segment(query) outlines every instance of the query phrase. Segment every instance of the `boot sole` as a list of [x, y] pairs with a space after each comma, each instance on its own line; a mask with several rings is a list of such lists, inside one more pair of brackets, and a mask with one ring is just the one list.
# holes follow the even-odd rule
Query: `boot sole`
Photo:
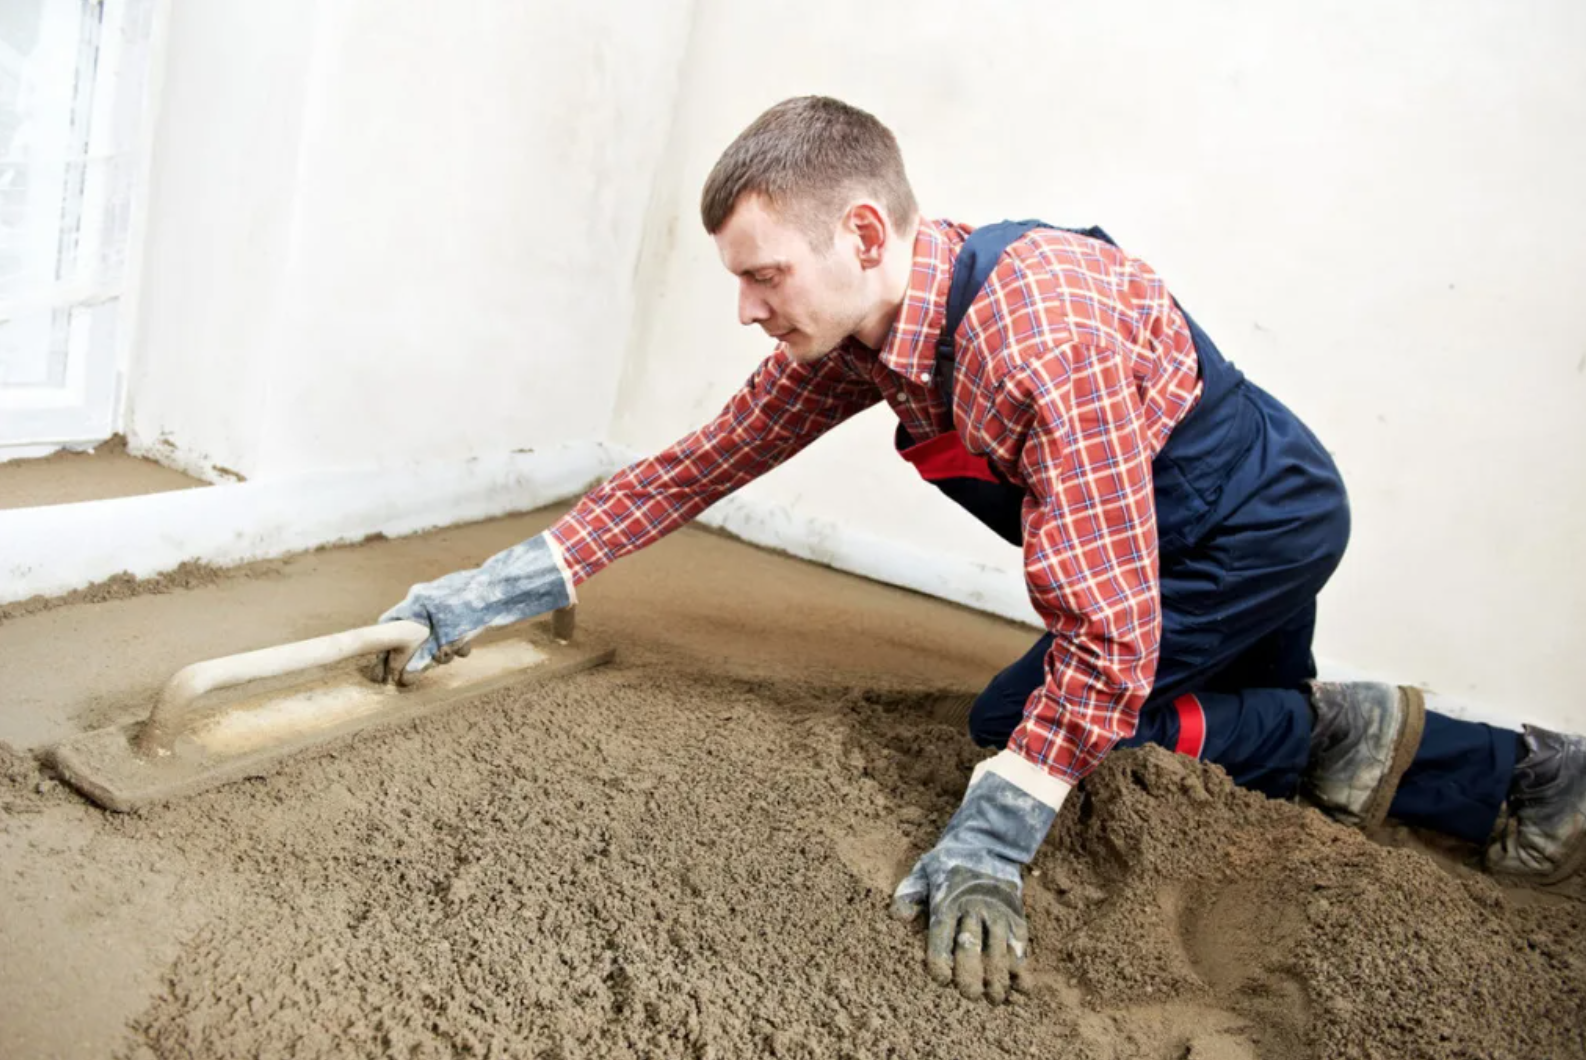
[[1416, 756], [1425, 728], [1425, 695], [1417, 688], [1402, 685], [1399, 689], [1400, 703], [1403, 713], [1403, 722], [1396, 741], [1392, 761], [1362, 811], [1360, 829], [1370, 829], [1381, 825], [1387, 816], [1401, 780]]
[[1548, 887], [1562, 883], [1586, 867], [1586, 835], [1577, 836], [1573, 849], [1558, 865], [1552, 872], [1542, 875], [1506, 871], [1489, 867], [1489, 871], [1493, 878], [1506, 883], [1518, 883], [1541, 887]]
[[1537, 881], [1543, 886], [1561, 883], [1577, 873], [1586, 863], [1586, 837], [1578, 837], [1573, 850], [1560, 864], [1558, 869]]

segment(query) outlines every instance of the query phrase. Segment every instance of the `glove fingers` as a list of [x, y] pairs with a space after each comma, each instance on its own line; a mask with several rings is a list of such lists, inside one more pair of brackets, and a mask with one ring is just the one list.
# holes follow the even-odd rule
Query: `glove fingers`
[[988, 1000], [995, 1004], [1000, 1004], [1006, 1001], [1009, 991], [1011, 967], [1010, 961], [1009, 930], [1010, 925], [1004, 917], [992, 916], [987, 924], [984, 960], [985, 994]]
[[398, 651], [388, 651], [379, 653], [363, 672], [372, 681], [379, 684], [393, 684], [404, 686], [430, 663], [427, 643], [410, 658], [402, 669], [397, 670], [397, 659], [402, 653]]
[[927, 940], [927, 970], [931, 978], [940, 985], [946, 985], [952, 982], [954, 977], [954, 946], [958, 917], [956, 907], [942, 902], [946, 909], [933, 906]]
[[923, 867], [922, 858], [894, 891], [890, 913], [893, 917], [901, 921], [913, 921], [924, 910], [929, 890], [929, 881]]
[[363, 671], [364, 675], [371, 681], [377, 684], [385, 684], [390, 679], [389, 652], [378, 653]]
[[472, 651], [472, 639], [475, 634], [470, 634], [443, 645], [435, 651], [433, 661], [438, 665], [444, 665], [458, 658], [466, 658]]
[[439, 629], [442, 624], [439, 614], [420, 598], [419, 587], [415, 586], [403, 601], [380, 616], [378, 623], [400, 620], [410, 621], [428, 627], [429, 635], [401, 665], [399, 673], [397, 664], [403, 653], [399, 651], [383, 653], [379, 663], [371, 669], [382, 674], [384, 682], [405, 685], [415, 676], [434, 662], [441, 647]]
[[433, 633], [431, 638], [423, 642], [408, 661], [397, 677], [399, 684], [406, 685], [421, 672], [431, 664], [435, 654]]
[[1030, 986], [1026, 965], [1029, 948], [1028, 925], [1026, 919], [1022, 916], [1011, 919], [1008, 934], [1008, 959], [1011, 988], [1025, 993]]
[[962, 916], [955, 938], [955, 983], [961, 995], [971, 1000], [981, 998], [985, 992], [984, 953], [987, 923], [979, 912], [969, 912]]

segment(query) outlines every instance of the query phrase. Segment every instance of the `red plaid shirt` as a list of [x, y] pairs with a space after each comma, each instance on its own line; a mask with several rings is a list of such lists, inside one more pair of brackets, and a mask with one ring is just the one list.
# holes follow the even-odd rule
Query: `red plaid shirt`
[[[1095, 768], [1118, 741], [1131, 733], [1155, 676], [1161, 627], [1151, 461], [1200, 395], [1197, 361], [1187, 326], [1160, 279], [1144, 264], [1107, 245], [1059, 230], [1038, 228], [1009, 247], [969, 311], [958, 335], [953, 420], [968, 450], [986, 456], [1006, 479], [1024, 488], [1024, 568], [1030, 599], [1055, 638], [1046, 661], [1046, 684], [1033, 693], [1009, 747], [1061, 779], [1074, 784]], [[946, 432], [950, 419], [931, 379], [953, 262], [971, 228], [946, 222], [926, 222], [916, 240], [912, 275], [903, 306], [879, 354], [851, 340], [814, 364], [796, 364], [779, 350], [766, 359], [716, 418], [656, 456], [640, 460], [593, 490], [550, 530], [576, 583], [686, 523], [720, 498], [791, 457], [832, 427], [881, 400], [889, 404], [917, 442]]]

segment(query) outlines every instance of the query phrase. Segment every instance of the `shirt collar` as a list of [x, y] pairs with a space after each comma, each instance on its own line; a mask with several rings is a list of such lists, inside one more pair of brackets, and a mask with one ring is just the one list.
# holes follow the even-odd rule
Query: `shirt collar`
[[911, 276], [902, 304], [879, 354], [882, 364], [915, 382], [927, 382], [934, 365], [936, 339], [944, 323], [946, 302], [956, 256], [967, 234], [965, 230], [944, 221], [926, 221], [921, 224], [915, 242]]

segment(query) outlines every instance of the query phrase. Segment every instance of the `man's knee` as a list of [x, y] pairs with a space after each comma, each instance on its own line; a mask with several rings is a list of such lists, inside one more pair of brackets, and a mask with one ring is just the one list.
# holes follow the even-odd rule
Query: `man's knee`
[[1324, 583], [1341, 563], [1350, 539], [1351, 527], [1351, 515], [1347, 497], [1340, 482], [1338, 500], [1327, 509], [1320, 520], [1319, 533], [1320, 543], [1318, 565], [1325, 573], [1321, 579]]
[[979, 746], [1003, 748], [1022, 720], [1025, 706], [1033, 692], [1045, 683], [1044, 659], [1054, 637], [1049, 633], [1042, 635], [1022, 657], [996, 675], [975, 700], [971, 708], [968, 723], [969, 735]]
[[995, 681], [976, 698], [970, 710], [968, 721], [968, 731], [971, 738], [978, 746], [1003, 748], [1022, 720], [1024, 704], [1028, 697], [1028, 691], [1021, 695], [1000, 687]]

